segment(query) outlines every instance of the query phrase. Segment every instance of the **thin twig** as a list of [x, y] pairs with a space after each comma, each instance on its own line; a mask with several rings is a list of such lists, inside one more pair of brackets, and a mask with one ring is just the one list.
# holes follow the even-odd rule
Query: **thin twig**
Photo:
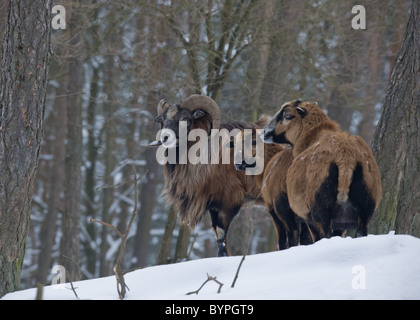
[[220, 293], [221, 291], [221, 289], [224, 284], [219, 281], [218, 281], [216, 277], [213, 277], [207, 274], [207, 279], [197, 290], [186, 293], [186, 295], [197, 294], [197, 296], [199, 292], [205, 285], [207, 283], [210, 281], [213, 281], [220, 285], [219, 286], [217, 293]]
[[77, 294], [75, 290], [75, 286], [74, 288], [73, 283], [71, 280], [69, 281], [71, 286], [71, 290], [72, 290], [77, 299], [80, 299]]
[[187, 253], [186, 260], [189, 260], [190, 258], [191, 252], [192, 254], [193, 247], [198, 236], [198, 233], [195, 233], [191, 244], [189, 249]]
[[121, 233], [116, 227], [108, 223], [98, 220], [94, 219], [90, 219], [91, 222], [96, 222], [110, 228], [116, 232], [121, 239], [121, 242], [116, 262], [113, 268], [113, 271], [116, 277], [117, 283], [117, 291], [120, 298], [122, 301], [124, 298], [126, 293], [126, 289], [130, 290], [129, 289], [125, 282], [124, 277], [124, 273], [121, 268], [123, 257], [125, 252], [126, 244], [130, 230], [136, 216], [138, 207], [138, 182], [148, 173], [147, 169], [138, 179], [136, 170], [134, 164], [132, 165], [134, 177], [133, 183], [134, 185], [135, 197], [134, 202], [134, 206], [131, 217], [125, 232]]
[[241, 260], [235, 275], [234, 279], [232, 283], [231, 288], [234, 288], [236, 281], [237, 281], [240, 270], [243, 263], [249, 250], [250, 245], [253, 233], [253, 222], [251, 217], [249, 217], [250, 225], [250, 234], [248, 240], [247, 245]]
[[81, 279], [82, 275], [80, 268], [80, 265], [71, 257], [63, 254], [62, 257], [67, 259], [73, 263], [77, 268], [77, 273], [78, 271], [77, 278], [73, 279], [68, 271], [66, 273], [68, 277], [68, 279], [72, 280], [76, 280], [77, 281]]
[[103, 225], [110, 228], [111, 229], [115, 231], [120, 238], [124, 237], [123, 236], [123, 234], [114, 226], [108, 223], [104, 222], [103, 221], [91, 218], [90, 221], [91, 222], [95, 222]]

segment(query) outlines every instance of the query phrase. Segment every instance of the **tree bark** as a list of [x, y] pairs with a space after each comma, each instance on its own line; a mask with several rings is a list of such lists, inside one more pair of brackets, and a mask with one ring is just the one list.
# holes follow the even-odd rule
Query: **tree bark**
[[[86, 112], [86, 116], [87, 132], [88, 136], [87, 140], [87, 162], [85, 172], [85, 184], [84, 188], [85, 192], [85, 197], [86, 217], [97, 219], [97, 210], [98, 206], [95, 198], [96, 188], [96, 176], [95, 178], [99, 145], [97, 141], [95, 130], [95, 125], [97, 109], [97, 103], [99, 92], [99, 67], [95, 67], [93, 70], [93, 74], [90, 85], [90, 100]], [[82, 242], [83, 251], [86, 258], [86, 270], [91, 275], [96, 275], [96, 264], [98, 253], [95, 245], [97, 236], [97, 226], [91, 222], [86, 225], [86, 230], [89, 238]]]
[[[138, 24], [141, 30], [148, 30], [148, 40], [146, 45], [152, 48], [156, 48], [156, 51], [145, 57], [141, 49], [137, 53], [138, 59], [146, 60], [149, 70], [149, 77], [145, 82], [148, 93], [145, 98], [144, 108], [149, 114], [154, 114], [156, 110], [156, 104], [169, 89], [158, 80], [162, 78], [162, 72], [171, 72], [173, 68], [168, 52], [162, 47], [157, 46], [160, 43], [169, 43], [167, 27], [163, 19], [157, 17], [145, 23], [139, 19]], [[162, 169], [156, 160], [155, 152], [147, 148], [144, 150], [143, 157], [146, 160], [145, 169], [147, 173], [141, 185], [140, 206], [136, 235], [135, 234], [133, 254], [135, 263], [132, 266], [144, 266], [148, 265], [147, 259], [149, 255], [150, 243], [150, 233], [152, 226], [152, 218], [156, 201], [156, 191], [159, 181]], [[144, 125], [140, 129], [140, 136], [150, 141], [154, 140], [158, 127], [156, 123], [150, 117], [143, 120]], [[161, 6], [158, 1], [155, 1], [155, 5]], [[136, 41], [141, 41], [140, 36]]]
[[[104, 106], [104, 110], [106, 121], [104, 129], [105, 140], [104, 161], [105, 170], [104, 179], [106, 186], [103, 191], [102, 221], [112, 223], [114, 215], [114, 211], [111, 211], [113, 200], [114, 202], [114, 179], [112, 173], [117, 163], [115, 155], [117, 131], [115, 112], [116, 112], [116, 102], [114, 80], [119, 78], [113, 63], [114, 56], [110, 56], [106, 63], [106, 71], [105, 88], [104, 90], [107, 94], [107, 100]], [[109, 228], [102, 227], [100, 253], [100, 277], [111, 275], [113, 262], [108, 260], [107, 253], [110, 247], [108, 236], [110, 232]]]
[[175, 252], [173, 260], [174, 262], [178, 262], [182, 260], [187, 258], [187, 255], [191, 236], [191, 232], [190, 228], [186, 225], [182, 224], [179, 228], [179, 233], [176, 244]]
[[[52, 266], [52, 259], [51, 255], [55, 240], [57, 228], [57, 221], [60, 204], [60, 196], [63, 190], [65, 172], [64, 171], [64, 165], [66, 148], [65, 145], [67, 130], [66, 131], [67, 121], [67, 112], [66, 97], [58, 97], [55, 101], [53, 113], [54, 143], [53, 144], [53, 160], [52, 167], [49, 173], [49, 188], [47, 204], [47, 212], [41, 227], [40, 238], [40, 249], [38, 259], [38, 268], [36, 274], [36, 282], [43, 284], [47, 281], [48, 272]], [[67, 85], [67, 76], [58, 90], [58, 95], [63, 96]]]
[[[363, 119], [360, 124], [359, 131], [359, 135], [370, 145], [372, 141], [375, 130], [375, 115], [376, 117], [375, 105], [381, 99], [378, 96], [378, 89], [383, 73], [384, 58], [382, 54], [385, 49], [382, 39], [386, 37], [385, 30], [377, 28], [373, 31], [371, 31], [364, 34], [366, 38], [367, 48], [367, 65], [366, 86], [365, 95], [363, 101], [363, 107], [360, 111], [363, 117]], [[371, 19], [375, 19], [374, 22], [381, 19], [381, 14], [380, 7], [372, 5], [372, 8], [367, 8], [372, 16]]]
[[166, 222], [164, 234], [162, 238], [161, 245], [157, 261], [158, 266], [159, 265], [166, 264], [170, 262], [170, 253], [172, 236], [174, 228], [175, 228], [177, 216], [177, 212], [174, 206], [171, 206], [168, 215], [167, 222]]
[[74, 281], [80, 280], [80, 268], [79, 264], [80, 256], [80, 227], [79, 225], [81, 213], [80, 209], [82, 182], [81, 177], [82, 155], [82, 107], [81, 102], [83, 71], [82, 62], [82, 58], [78, 50], [81, 44], [81, 39], [79, 30], [81, 18], [80, 11], [76, 8], [72, 8], [69, 24], [69, 30], [70, 34], [69, 47], [72, 48], [68, 62], [67, 108], [67, 139], [65, 165], [64, 204], [64, 210], [62, 218], [62, 228], [63, 234], [60, 245], [60, 256], [59, 263], [64, 266], [69, 280]]
[[18, 289], [20, 284], [20, 274], [23, 260], [31, 210], [31, 204], [39, 157], [39, 153], [43, 130], [43, 122], [46, 90], [51, 53], [50, 48], [51, 24], [51, 1], [16, 0], [9, 2], [7, 20], [6, 32], [3, 44], [1, 69], [0, 92], [0, 297], [7, 293]]
[[161, 170], [160, 165], [157, 163], [155, 153], [146, 151], [145, 157], [146, 161], [146, 167], [148, 171], [145, 177], [145, 181], [142, 185], [142, 190], [140, 198], [141, 207], [139, 213], [137, 229], [134, 245], [134, 255], [136, 258], [136, 266], [148, 266], [147, 260], [150, 244], [150, 232], [152, 225], [152, 218], [153, 212], [156, 202], [156, 190], [158, 182], [158, 171]]
[[375, 233], [386, 233], [393, 229], [398, 233], [409, 234], [420, 237], [420, 191], [419, 187], [420, 175], [420, 132], [419, 128], [420, 122], [420, 1], [413, 1], [410, 16], [402, 46], [399, 51], [391, 77], [390, 84], [379, 124], [375, 133], [373, 144], [373, 150], [382, 174], [383, 198], [370, 226], [370, 230]]

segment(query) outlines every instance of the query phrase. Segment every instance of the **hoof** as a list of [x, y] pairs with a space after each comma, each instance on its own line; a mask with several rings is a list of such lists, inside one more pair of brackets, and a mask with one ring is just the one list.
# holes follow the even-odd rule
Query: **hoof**
[[226, 251], [226, 246], [224, 241], [218, 241], [218, 257], [221, 257], [228, 256], [227, 249]]

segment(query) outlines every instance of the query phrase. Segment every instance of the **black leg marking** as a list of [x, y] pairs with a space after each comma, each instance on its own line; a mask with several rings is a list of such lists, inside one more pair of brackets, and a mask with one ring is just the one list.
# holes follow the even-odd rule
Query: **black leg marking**
[[368, 190], [363, 180], [363, 169], [361, 165], [357, 164], [353, 174], [353, 178], [350, 187], [349, 196], [349, 200], [356, 206], [360, 209], [359, 213], [358, 226], [356, 233], [356, 237], [363, 236], [367, 236], [367, 226], [369, 221], [373, 214], [375, 207], [375, 203]]
[[277, 232], [278, 238], [278, 246], [279, 250], [282, 250], [287, 248], [287, 242], [286, 231], [283, 225], [283, 224], [275, 212], [273, 208], [272, 207], [269, 211], [270, 214], [272, 218]]
[[299, 241], [301, 245], [308, 245], [314, 243], [311, 233], [307, 224], [302, 218], [298, 217], [296, 217], [296, 222], [299, 228]]
[[[230, 224], [233, 218], [236, 216], [240, 209], [240, 206], [237, 206], [231, 209], [220, 209], [216, 206], [210, 206], [209, 211], [211, 216], [212, 226], [214, 233], [215, 233], [218, 246], [218, 256], [220, 257], [230, 255], [227, 247], [227, 235]], [[221, 212], [224, 216], [219, 216]]]
[[308, 220], [306, 223], [312, 239], [312, 243], [314, 243], [317, 241], [321, 239], [321, 237], [318, 229], [319, 229], [314, 223], [312, 220], [311, 215], [310, 217], [309, 215]]
[[286, 231], [287, 237], [287, 247], [290, 247], [298, 245], [299, 239], [299, 232], [296, 224], [294, 212], [290, 209], [288, 198], [286, 193], [283, 193], [276, 199], [275, 204], [275, 211], [279, 218], [283, 224]]
[[332, 232], [331, 223], [336, 208], [337, 198], [338, 174], [338, 167], [334, 162], [330, 167], [328, 176], [322, 184], [315, 196], [315, 202], [313, 207], [311, 211], [311, 216], [315, 225], [319, 226], [321, 230], [319, 230], [320, 236], [328, 238], [332, 236]]
[[211, 218], [213, 231], [215, 235], [218, 246], [218, 255], [219, 257], [223, 256], [227, 256], [226, 245], [225, 240], [226, 232], [224, 227], [219, 219], [219, 209], [214, 207], [213, 207], [209, 209], [209, 210]]

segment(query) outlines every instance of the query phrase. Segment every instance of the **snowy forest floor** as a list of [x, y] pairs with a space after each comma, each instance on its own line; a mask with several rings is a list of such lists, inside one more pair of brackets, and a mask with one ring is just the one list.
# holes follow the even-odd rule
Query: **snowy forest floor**
[[[190, 299], [219, 300], [246, 300], [303, 299], [420, 299], [420, 239], [406, 235], [395, 235], [391, 233], [387, 235], [370, 235], [366, 237], [354, 239], [349, 237], [324, 239], [312, 245], [295, 247], [282, 251], [247, 256], [242, 266], [235, 287], [230, 288], [242, 257], [211, 258], [145, 268], [125, 274], [126, 285], [130, 288], [126, 296], [126, 300], [179, 300]], [[80, 281], [73, 284], [79, 299], [119, 299], [116, 288], [116, 280], [114, 276], [102, 278]], [[69, 283], [61, 285], [46, 286], [43, 291], [43, 299], [77, 299]], [[34, 299], [36, 295], [36, 288], [8, 293], [3, 300]], [[185, 295], [189, 292], [197, 290], [206, 280], [208, 276], [217, 277], [217, 280], [224, 284], [218, 294], [219, 284], [210, 280], [198, 294]]]

